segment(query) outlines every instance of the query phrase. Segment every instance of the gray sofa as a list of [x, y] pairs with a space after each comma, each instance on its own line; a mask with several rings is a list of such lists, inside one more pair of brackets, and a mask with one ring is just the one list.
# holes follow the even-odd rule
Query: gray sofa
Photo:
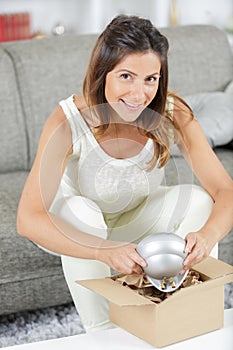
[[[58, 101], [82, 89], [82, 83], [91, 50], [96, 39], [96, 34], [83, 36], [66, 36], [59, 38], [49, 38], [20, 42], [5, 43], [0, 45], [0, 301], [0, 314], [7, 314], [19, 311], [39, 308], [71, 302], [71, 298], [63, 276], [60, 259], [41, 250], [30, 241], [18, 235], [16, 229], [16, 220], [17, 206], [23, 186], [35, 156], [39, 136], [45, 120], [53, 109], [57, 106]], [[233, 78], [232, 54], [225, 35], [221, 30], [211, 26], [184, 26], [186, 27], [166, 28], [162, 30], [168, 37], [170, 41], [170, 53], [169, 57], [170, 67], [170, 88], [183, 96], [194, 97], [198, 93], [205, 93], [209, 94], [220, 92], [225, 95], [232, 92], [230, 83]], [[182, 158], [174, 152], [175, 156], [167, 167], [166, 174], [166, 183], [173, 184], [180, 182], [197, 182]], [[224, 131], [220, 134], [223, 139], [220, 143], [229, 145], [215, 148], [216, 153], [232, 176], [233, 174], [232, 154], [229, 137], [224, 141]], [[233, 236], [232, 232], [219, 243], [219, 258], [233, 265]], [[225, 114], [216, 110], [218, 119], [218, 130]]]

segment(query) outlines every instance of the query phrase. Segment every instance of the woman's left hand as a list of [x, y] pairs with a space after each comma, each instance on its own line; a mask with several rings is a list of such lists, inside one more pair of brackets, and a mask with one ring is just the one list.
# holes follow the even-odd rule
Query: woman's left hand
[[188, 254], [184, 261], [184, 268], [180, 273], [182, 274], [196, 264], [200, 262], [209, 256], [210, 253], [214, 246], [217, 242], [213, 242], [208, 235], [200, 230], [196, 232], [192, 232], [187, 235], [185, 239], [186, 240], [185, 253], [189, 253]]

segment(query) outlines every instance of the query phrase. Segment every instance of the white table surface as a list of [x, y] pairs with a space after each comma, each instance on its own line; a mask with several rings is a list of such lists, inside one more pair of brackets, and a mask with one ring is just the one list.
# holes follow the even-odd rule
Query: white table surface
[[[45, 341], [7, 347], [3, 349], [16, 350], [75, 350], [103, 350], [107, 349], [116, 350], [143, 350], [156, 349], [156, 348], [142, 340], [119, 328], [116, 328], [108, 330], [95, 332], [91, 333], [72, 336]], [[233, 309], [228, 309], [224, 311], [224, 328], [196, 337], [159, 349], [170, 350], [233, 350]]]

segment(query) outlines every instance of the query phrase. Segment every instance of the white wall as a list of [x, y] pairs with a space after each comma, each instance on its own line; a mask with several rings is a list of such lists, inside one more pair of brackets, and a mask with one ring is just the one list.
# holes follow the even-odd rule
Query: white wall
[[47, 34], [51, 34], [51, 30], [56, 23], [61, 21], [66, 25], [67, 29], [76, 31], [77, 25], [77, 19], [78, 5], [79, 1], [75, 0], [0, 0], [0, 13], [9, 12], [18, 12], [29, 11], [31, 14], [31, 24], [33, 32], [36, 31], [41, 30]]
[[179, 7], [179, 15], [181, 24], [197, 23], [214, 24], [221, 27], [224, 27], [229, 17], [233, 15], [233, 0], [228, 0], [224, 1], [218, 0], [176, 0]]
[[[170, 0], [0, 0], [0, 13], [8, 12], [27, 11], [31, 12], [32, 24], [32, 30], [35, 31], [41, 30], [47, 34], [51, 34], [52, 29], [58, 22], [62, 22], [68, 32], [83, 33], [100, 32], [114, 15], [120, 13], [135, 14], [150, 18], [157, 27], [169, 26], [169, 6]], [[179, 24], [206, 23], [211, 23], [221, 27], [225, 27], [228, 18], [233, 15], [233, 0], [177, 0], [178, 14]]]
[[108, 22], [117, 14], [121, 13], [128, 14], [132, 14], [139, 15], [144, 17], [148, 17], [155, 12], [155, 4], [156, 0], [98, 0], [88, 0], [84, 1], [80, 1], [79, 8], [80, 10], [78, 14], [77, 13], [79, 30], [83, 32], [96, 32], [102, 31]]

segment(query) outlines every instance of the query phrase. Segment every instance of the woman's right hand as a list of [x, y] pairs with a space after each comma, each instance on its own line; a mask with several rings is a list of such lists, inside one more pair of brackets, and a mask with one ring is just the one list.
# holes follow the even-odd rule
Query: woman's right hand
[[137, 245], [132, 243], [127, 243], [111, 241], [106, 241], [109, 245], [105, 248], [100, 248], [96, 249], [96, 259], [105, 263], [113, 269], [121, 273], [128, 274], [134, 274], [132, 273], [140, 274], [144, 273], [142, 267], [146, 267], [146, 262], [139, 254], [136, 250]]

